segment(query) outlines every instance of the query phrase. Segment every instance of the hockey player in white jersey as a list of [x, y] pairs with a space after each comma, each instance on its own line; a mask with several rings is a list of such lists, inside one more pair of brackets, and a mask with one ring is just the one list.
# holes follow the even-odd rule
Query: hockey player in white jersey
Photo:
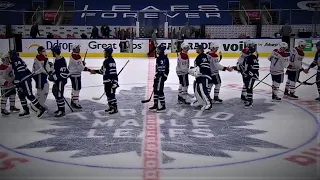
[[[244, 78], [245, 80], [244, 73], [244, 69], [243, 62], [244, 64], [244, 59], [249, 56], [248, 50], [249, 52], [249, 47], [255, 47], [255, 43], [253, 41], [249, 40], [245, 42], [246, 46], [247, 47], [243, 49], [237, 62], [237, 66], [231, 67], [234, 69], [240, 73], [241, 73], [243, 82], [243, 86], [241, 95], [241, 99], [244, 101], [247, 101], [247, 89], [245, 85]], [[258, 58], [258, 55], [257, 56]]]
[[269, 57], [270, 65], [270, 72], [272, 79], [272, 87], [273, 85], [272, 92], [272, 100], [275, 101], [281, 101], [281, 98], [278, 97], [278, 93], [279, 89], [281, 83], [283, 83], [284, 75], [284, 68], [287, 68], [289, 64], [289, 58], [286, 52], [286, 51], [288, 48], [288, 44], [285, 42], [281, 42], [279, 45], [279, 49], [274, 49], [272, 53]]
[[[38, 100], [41, 106], [42, 106], [47, 109], [46, 105], [45, 104], [49, 91], [48, 73], [51, 72], [51, 71], [52, 62], [50, 67], [50, 62], [49, 62], [47, 57], [45, 48], [43, 46], [39, 46], [37, 50], [38, 54], [35, 58], [34, 60], [33, 67], [33, 72], [36, 74], [32, 77], [35, 81], [36, 88], [37, 90], [36, 97]], [[31, 103], [30, 106], [33, 111], [37, 111], [37, 110]]]
[[215, 43], [211, 43], [210, 46], [210, 50], [207, 54], [209, 58], [211, 70], [211, 74], [212, 72], [211, 79], [213, 79], [209, 81], [209, 88], [208, 90], [210, 95], [213, 85], [215, 85], [213, 103], [221, 103], [224, 101], [219, 98], [219, 96], [221, 85], [221, 79], [219, 73], [219, 71], [223, 71], [228, 70], [230, 73], [233, 69], [230, 67], [226, 67], [222, 66], [219, 62], [221, 61], [222, 57], [222, 55], [219, 56], [217, 53], [218, 53], [219, 45]]
[[179, 55], [177, 61], [176, 72], [178, 76], [179, 80], [179, 86], [178, 103], [182, 104], [182, 103], [186, 104], [190, 104], [188, 97], [188, 90], [189, 82], [188, 73], [190, 65], [189, 60], [188, 51], [190, 48], [188, 44], [184, 43], [181, 44], [182, 51]]
[[1, 100], [1, 113], [3, 116], [7, 116], [10, 115], [10, 112], [9, 113], [6, 109], [7, 100], [9, 99], [10, 103], [10, 110], [13, 113], [18, 112], [21, 110], [15, 107], [15, 103], [16, 91], [13, 84], [14, 78], [14, 74], [9, 61], [9, 55], [10, 54], [6, 53], [1, 56], [2, 65], [1, 63], [0, 68], [0, 82]]
[[298, 96], [295, 95], [295, 85], [299, 78], [300, 72], [303, 71], [307, 74], [308, 70], [303, 68], [302, 65], [302, 61], [304, 57], [304, 53], [303, 50], [306, 46], [307, 45], [305, 40], [301, 40], [298, 42], [298, 46], [293, 49], [290, 54], [290, 58], [289, 65], [287, 69], [288, 79], [286, 83], [285, 91], [284, 93], [284, 97], [288, 97], [291, 99], [298, 99]]
[[81, 74], [85, 69], [85, 63], [86, 62], [82, 61], [82, 58], [80, 54], [80, 45], [78, 44], [73, 44], [72, 49], [72, 53], [70, 57], [68, 68], [69, 69], [70, 77], [72, 85], [71, 102], [71, 106], [74, 108], [78, 109], [82, 109], [82, 107], [79, 103], [79, 97], [80, 91], [82, 87], [81, 78]]

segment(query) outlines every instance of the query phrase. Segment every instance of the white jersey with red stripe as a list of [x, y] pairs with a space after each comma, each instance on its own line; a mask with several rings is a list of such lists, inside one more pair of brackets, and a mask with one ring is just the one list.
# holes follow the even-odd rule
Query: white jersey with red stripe
[[[11, 88], [13, 87], [14, 75], [14, 73], [11, 66], [10, 65], [6, 65], [2, 64], [0, 66], [0, 86], [2, 89]], [[6, 82], [10, 84], [10, 86], [5, 86], [5, 84]]]
[[207, 53], [210, 63], [210, 66], [212, 75], [213, 75], [219, 74], [219, 70], [220, 71], [224, 69], [224, 66], [221, 65], [219, 61], [220, 61], [219, 55], [216, 53], [211, 51]]
[[271, 63], [270, 66], [270, 72], [272, 75], [276, 75], [283, 74], [284, 72], [284, 68], [287, 68], [289, 64], [289, 58], [287, 54], [283, 51], [278, 50], [280, 49], [275, 49], [274, 51], [273, 49], [271, 56], [270, 54], [269, 58], [268, 58]]
[[78, 54], [74, 53], [72, 53], [70, 57], [68, 69], [69, 69], [70, 76], [75, 77], [80, 77], [82, 72], [83, 71], [85, 67], [82, 61], [82, 57]]
[[188, 74], [189, 69], [190, 65], [189, 58], [188, 54], [184, 52], [181, 52], [178, 57], [177, 62], [176, 71], [177, 75], [183, 75]]
[[299, 49], [301, 48], [295, 47], [291, 52], [290, 56], [290, 60], [288, 68], [289, 71], [300, 71], [298, 70], [302, 69], [302, 61], [304, 58], [304, 54], [303, 50]]

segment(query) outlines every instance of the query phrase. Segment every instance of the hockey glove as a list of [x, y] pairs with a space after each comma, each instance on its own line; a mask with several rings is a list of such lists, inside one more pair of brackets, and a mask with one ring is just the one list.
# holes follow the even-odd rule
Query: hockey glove
[[84, 67], [85, 65], [86, 67], [86, 62], [84, 61], [82, 61]]

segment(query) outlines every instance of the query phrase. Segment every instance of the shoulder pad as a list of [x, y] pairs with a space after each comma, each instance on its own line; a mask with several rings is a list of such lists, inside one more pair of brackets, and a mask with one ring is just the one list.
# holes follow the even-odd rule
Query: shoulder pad
[[181, 59], [186, 60], [188, 60], [189, 59], [188, 54], [181, 52], [180, 55]]
[[71, 55], [72, 59], [77, 60], [81, 59], [81, 56], [77, 54], [73, 54]]
[[296, 47], [297, 48], [295, 48], [298, 53], [300, 56], [304, 56], [304, 52], [300, 49]]
[[279, 54], [283, 57], [287, 57], [289, 56], [285, 53], [287, 52], [280, 51], [277, 49], [274, 50], [274, 51]]
[[40, 54], [36, 56], [36, 59], [39, 61], [44, 61], [48, 59], [48, 58], [41, 54]]
[[3, 64], [0, 65], [0, 70], [5, 70], [10, 66], [7, 66]]
[[208, 56], [209, 55], [212, 57], [218, 57], [218, 55], [217, 54], [212, 52], [208, 52]]
[[248, 49], [246, 48], [245, 47], [242, 51], [242, 53], [247, 54], [248, 53]]

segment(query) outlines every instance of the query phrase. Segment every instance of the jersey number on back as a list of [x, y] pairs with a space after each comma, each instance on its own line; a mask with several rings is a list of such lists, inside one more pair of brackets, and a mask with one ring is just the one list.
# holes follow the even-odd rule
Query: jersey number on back
[[276, 65], [279, 59], [278, 57], [273, 57], [273, 58], [275, 61], [273, 65], [273, 66], [277, 66]]

